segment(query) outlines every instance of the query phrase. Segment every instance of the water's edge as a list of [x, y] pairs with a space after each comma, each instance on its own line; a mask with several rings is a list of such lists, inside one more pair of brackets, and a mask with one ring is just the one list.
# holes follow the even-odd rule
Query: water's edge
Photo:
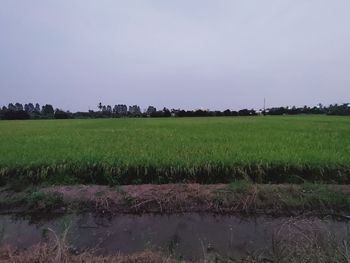
[[[138, 215], [122, 214], [112, 218], [98, 217], [90, 213], [80, 214], [70, 214], [52, 219], [35, 220], [11, 215], [0, 215], [0, 244], [13, 246], [21, 249], [25, 249], [44, 240], [45, 230], [49, 228], [60, 234], [68, 228], [68, 242], [75, 250], [80, 251], [93, 248], [102, 254], [114, 254], [118, 253], [129, 254], [149, 249], [156, 249], [189, 259], [195, 259], [202, 258], [204, 251], [217, 253], [225, 257], [240, 258], [259, 250], [268, 250], [271, 246], [272, 240], [275, 234], [283, 229], [287, 223], [302, 228], [306, 219], [298, 219], [286, 217], [275, 218], [266, 216], [252, 217], [247, 217], [193, 213], [165, 215], [147, 214]], [[321, 230], [325, 229], [333, 235], [339, 241], [349, 236], [349, 229], [350, 223], [346, 221], [337, 221], [329, 219], [307, 218], [307, 225]]]

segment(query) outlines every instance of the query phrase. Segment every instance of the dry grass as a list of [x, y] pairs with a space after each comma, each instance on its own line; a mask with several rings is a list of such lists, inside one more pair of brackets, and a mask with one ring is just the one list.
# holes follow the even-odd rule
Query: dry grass
[[[245, 258], [239, 259], [227, 259], [223, 258], [219, 255], [208, 253], [202, 243], [203, 251], [203, 258], [196, 262], [212, 263], [216, 262], [229, 263], [265, 263], [269, 262], [280, 263], [350, 263], [350, 252], [349, 239], [341, 241], [336, 241], [333, 235], [321, 221], [315, 219], [295, 218], [291, 218], [280, 225], [274, 233], [270, 249], [259, 251]], [[48, 239], [46, 243], [41, 243], [27, 250], [15, 250], [9, 247], [0, 247], [0, 261], [8, 263], [29, 263], [33, 262], [40, 263], [88, 263], [92, 262], [139, 263], [163, 262], [167, 263], [184, 262], [154, 251], [147, 251], [131, 255], [114, 255], [102, 256], [97, 254], [95, 250], [91, 250], [78, 254], [74, 253], [69, 246], [66, 240], [68, 229], [60, 236], [50, 229], [48, 231]]]
[[348, 240], [344, 239], [340, 244], [322, 221], [314, 219], [306, 219], [292, 218], [283, 223], [274, 234], [272, 240], [272, 246], [271, 251], [269, 251], [271, 262], [289, 263], [326, 263], [331, 262], [338, 263], [342, 262], [346, 263], [350, 262]]
[[80, 209], [93, 211], [99, 214], [134, 213], [164, 213], [199, 212], [230, 213], [260, 213], [280, 215], [298, 215], [302, 213], [340, 215], [350, 211], [350, 186], [336, 186], [317, 184], [289, 185], [264, 185], [254, 184], [248, 181], [236, 181], [228, 185], [222, 184], [214, 185], [184, 184], [152, 185], [134, 185], [113, 187], [93, 185], [57, 186], [42, 188], [31, 191], [22, 192], [4, 191], [0, 193], [0, 208], [9, 209], [22, 208], [31, 212], [42, 210], [52, 211], [62, 208], [70, 208], [74, 210]]

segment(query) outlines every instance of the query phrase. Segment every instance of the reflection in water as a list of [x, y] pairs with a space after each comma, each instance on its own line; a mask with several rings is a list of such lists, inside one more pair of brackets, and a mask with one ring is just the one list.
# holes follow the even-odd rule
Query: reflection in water
[[[99, 253], [131, 253], [153, 248], [164, 250], [189, 259], [203, 257], [203, 251], [218, 253], [225, 257], [239, 258], [245, 256], [249, 252], [266, 249], [270, 247], [273, 234], [288, 218], [255, 217], [219, 216], [207, 214], [196, 214], [192, 213], [176, 215], [119, 215], [111, 219], [96, 217], [89, 213], [80, 215], [70, 215], [46, 221], [31, 222], [22, 218], [16, 219], [8, 215], [0, 215], [0, 243], [13, 245], [19, 248], [26, 248], [41, 241], [43, 232], [46, 228], [50, 227], [58, 233], [63, 232], [69, 224], [69, 239], [70, 245], [79, 250], [90, 248], [98, 248]], [[347, 234], [348, 223], [326, 220], [321, 222], [340, 239]], [[315, 223], [320, 224], [320, 220], [311, 218]]]

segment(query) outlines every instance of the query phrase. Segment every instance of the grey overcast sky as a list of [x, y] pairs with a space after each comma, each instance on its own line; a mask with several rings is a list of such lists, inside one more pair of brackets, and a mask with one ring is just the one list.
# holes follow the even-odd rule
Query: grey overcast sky
[[12, 102], [29, 102], [50, 103], [57, 107], [74, 111], [79, 110], [95, 109], [99, 101], [105, 104], [137, 104], [144, 108], [149, 105], [161, 107], [193, 109], [198, 108], [218, 109], [261, 108], [265, 96], [268, 106], [341, 103], [350, 101], [350, 0], [179, 0], [173, 1], [155, 0], [0, 0], [0, 105]]

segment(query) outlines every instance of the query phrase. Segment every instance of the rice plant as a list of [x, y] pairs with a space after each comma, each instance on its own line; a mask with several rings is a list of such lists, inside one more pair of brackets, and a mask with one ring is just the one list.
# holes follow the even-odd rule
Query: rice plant
[[303, 184], [304, 180], [332, 183], [350, 183], [350, 117], [313, 116], [282, 116], [276, 117], [171, 118], [163, 119], [111, 119], [67, 120], [13, 121], [0, 121], [0, 184], [7, 184], [11, 179], [31, 183], [40, 183], [44, 182], [65, 184], [82, 183], [111, 184], [109, 185], [150, 183], [196, 182], [203, 183], [228, 183], [236, 180], [249, 179], [254, 182], [275, 183], [290, 182]]

